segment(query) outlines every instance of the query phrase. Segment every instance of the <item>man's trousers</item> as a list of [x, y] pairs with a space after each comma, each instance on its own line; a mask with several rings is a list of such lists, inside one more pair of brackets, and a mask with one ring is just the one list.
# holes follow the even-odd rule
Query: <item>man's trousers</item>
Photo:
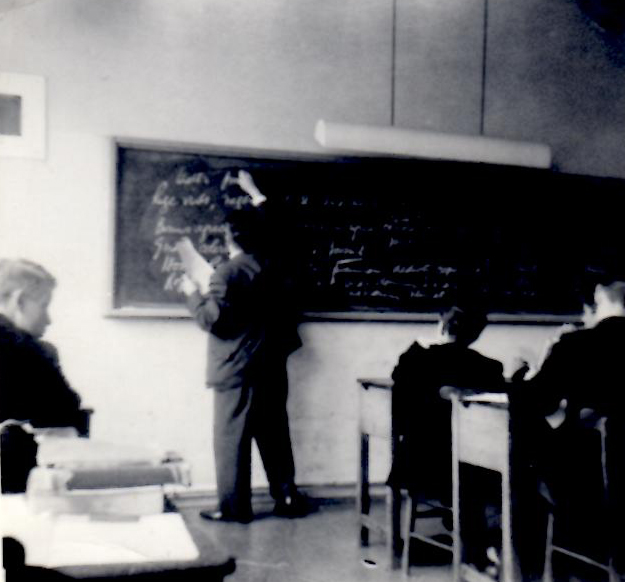
[[214, 449], [220, 510], [228, 517], [246, 517], [251, 515], [251, 449], [252, 439], [256, 440], [270, 487], [271, 496], [278, 501], [295, 491], [294, 478], [295, 473], [287, 411], [288, 381], [285, 366], [273, 374], [260, 374], [250, 382], [243, 382], [241, 386], [214, 393]]

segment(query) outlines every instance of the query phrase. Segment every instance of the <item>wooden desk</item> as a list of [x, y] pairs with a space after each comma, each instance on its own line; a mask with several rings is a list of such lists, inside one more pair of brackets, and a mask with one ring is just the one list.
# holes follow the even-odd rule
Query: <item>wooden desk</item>
[[[459, 464], [464, 463], [497, 471], [502, 477], [502, 549], [500, 582], [517, 582], [521, 580], [520, 568], [513, 542], [513, 521], [514, 505], [511, 457], [510, 420], [506, 395], [483, 395], [465, 398], [454, 392], [450, 397], [452, 401], [453, 467], [452, 471], [453, 485], [454, 533], [453, 560], [454, 580], [477, 579], [468, 565], [462, 563], [462, 544], [460, 526], [459, 492], [461, 487]], [[357, 508], [359, 516], [361, 546], [369, 545], [369, 530], [382, 531], [386, 537], [390, 563], [393, 570], [401, 566], [400, 516], [402, 499], [399, 492], [388, 492], [386, 519], [384, 524], [373, 520], [370, 515], [371, 498], [369, 491], [369, 441], [371, 436], [387, 439], [393, 455], [397, 440], [392, 424], [392, 380], [387, 378], [359, 378], [359, 411], [360, 467], [357, 488]]]
[[[3, 519], [2, 534], [17, 539], [24, 546], [29, 565], [39, 566], [64, 575], [69, 579], [108, 581], [124, 579], [137, 582], [173, 580], [202, 580], [206, 582], [222, 582], [226, 576], [235, 571], [235, 560], [225, 554], [222, 547], [194, 539], [193, 528], [187, 526], [173, 513], [146, 516], [145, 528], [136, 520], [94, 518], [93, 522], [85, 515], [62, 515], [54, 517], [48, 514], [32, 512], [25, 500], [24, 494], [0, 495], [0, 513]], [[185, 528], [182, 537], [189, 536], [198, 548], [190, 548], [173, 536]], [[68, 535], [68, 531], [80, 532], [80, 536]], [[131, 538], [142, 535], [145, 539]], [[22, 573], [16, 573], [16, 580]], [[119, 532], [113, 531], [119, 526]]]
[[369, 457], [370, 437], [380, 437], [386, 441], [391, 450], [391, 459], [394, 448], [394, 434], [392, 426], [392, 415], [391, 406], [393, 381], [388, 378], [358, 378], [360, 386], [359, 395], [359, 425], [360, 467], [357, 480], [357, 508], [359, 517], [360, 533], [360, 541], [362, 546], [367, 546], [369, 542], [369, 533], [371, 529], [380, 531], [388, 536], [391, 530], [388, 523], [380, 523], [370, 517], [371, 498], [369, 488]]
[[499, 472], [502, 478], [501, 526], [502, 532], [501, 570], [499, 580], [503, 582], [516, 582], [522, 580], [516, 551], [513, 544], [514, 538], [513, 531], [514, 497], [512, 493], [514, 486], [513, 475], [511, 469], [511, 437], [509, 412], [505, 395], [484, 395], [464, 398], [457, 393], [452, 393], [452, 447], [453, 469], [453, 535], [454, 539], [453, 576], [454, 581], [479, 579], [479, 575], [467, 565], [462, 563], [462, 543], [460, 525], [460, 463], [465, 463]]

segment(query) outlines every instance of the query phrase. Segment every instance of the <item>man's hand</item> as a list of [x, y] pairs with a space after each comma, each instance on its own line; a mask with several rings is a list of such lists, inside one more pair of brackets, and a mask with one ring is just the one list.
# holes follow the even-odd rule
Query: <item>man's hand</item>
[[562, 399], [559, 404], [557, 409], [551, 414], [545, 417], [546, 421], [548, 422], [552, 429], [556, 429], [563, 423], [566, 418], [567, 409], [568, 403], [566, 399]]
[[582, 321], [584, 328], [593, 328], [597, 323], [595, 307], [584, 304], [583, 309]]
[[256, 186], [250, 173], [244, 170], [239, 170], [237, 180], [239, 185], [244, 191], [250, 195], [252, 204], [254, 206], [258, 206], [265, 202], [267, 198], [260, 192]]
[[531, 370], [529, 363], [523, 358], [516, 357], [513, 364], [514, 370], [511, 376], [512, 383], [518, 383], [523, 381]]

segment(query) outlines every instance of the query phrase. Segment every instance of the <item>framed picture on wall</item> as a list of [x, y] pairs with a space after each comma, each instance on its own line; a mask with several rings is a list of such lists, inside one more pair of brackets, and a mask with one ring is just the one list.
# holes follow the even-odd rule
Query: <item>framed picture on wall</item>
[[46, 154], [45, 106], [45, 80], [42, 76], [0, 72], [0, 157], [22, 157], [43, 159]]

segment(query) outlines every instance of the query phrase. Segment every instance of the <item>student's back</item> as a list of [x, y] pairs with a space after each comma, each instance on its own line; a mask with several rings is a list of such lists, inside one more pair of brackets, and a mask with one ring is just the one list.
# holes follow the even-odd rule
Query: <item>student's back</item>
[[67, 383], [60, 369], [54, 347], [17, 328], [6, 318], [0, 315], [0, 411], [0, 422], [9, 419], [30, 421], [34, 426], [71, 426], [77, 422], [77, 415], [80, 405], [80, 399]]
[[395, 429], [401, 437], [400, 447], [395, 456], [388, 484], [392, 486], [406, 487], [423, 496], [438, 499], [449, 505], [451, 496], [451, 403], [440, 396], [440, 390], [444, 385], [479, 391], [500, 391], [504, 388], [503, 368], [502, 364], [468, 347], [480, 334], [486, 323], [485, 315], [480, 319], [470, 313], [455, 308], [443, 316], [443, 332], [450, 330], [455, 334], [445, 343], [424, 347], [416, 341], [401, 355], [392, 375], [393, 381], [393, 420]]
[[592, 408], [601, 414], [609, 414], [617, 412], [623, 402], [625, 374], [625, 364], [623, 360], [623, 347], [625, 343], [625, 317], [608, 317], [597, 323], [595, 327], [563, 334], [560, 339], [552, 348], [539, 373], [521, 389], [530, 391], [531, 396], [543, 405], [546, 413], [553, 412], [552, 408], [563, 398], [567, 398], [569, 406], [576, 408]]

